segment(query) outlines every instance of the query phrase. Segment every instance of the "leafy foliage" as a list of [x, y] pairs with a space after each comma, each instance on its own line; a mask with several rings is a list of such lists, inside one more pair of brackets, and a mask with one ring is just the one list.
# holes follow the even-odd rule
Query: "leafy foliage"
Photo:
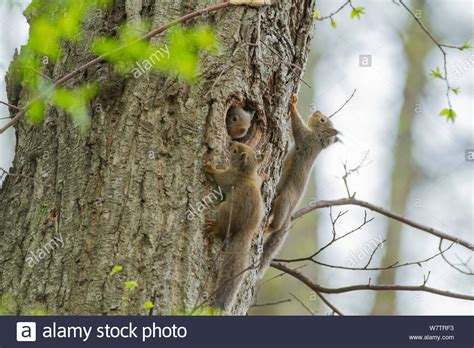
[[431, 77], [435, 78], [444, 79], [444, 78], [441, 72], [439, 67], [436, 67], [436, 69], [431, 70], [431, 74], [430, 72]]
[[127, 290], [132, 290], [136, 288], [137, 286], [138, 288], [138, 283], [135, 281], [128, 281], [124, 282], [124, 288]]
[[473, 48], [472, 44], [468, 41], [466, 41], [460, 48], [460, 50], [472, 49]]
[[115, 265], [112, 270], [109, 274], [109, 276], [113, 276], [118, 273], [122, 271], [123, 270], [123, 266], [119, 265]]
[[[12, 72], [16, 80], [27, 90], [30, 99], [26, 107], [27, 118], [33, 123], [41, 123], [48, 105], [61, 109], [71, 116], [76, 127], [86, 131], [90, 124], [88, 105], [99, 92], [96, 84], [90, 83], [71, 89], [60, 88], [44, 73], [44, 65], [57, 62], [63, 55], [63, 47], [65, 43], [75, 43], [82, 39], [81, 24], [92, 10], [109, 5], [113, 0], [33, 0], [24, 13], [30, 20], [30, 34], [28, 43], [23, 48], [14, 63]], [[185, 30], [180, 27], [176, 27], [170, 30], [166, 44], [153, 44], [141, 39], [142, 34], [150, 29], [148, 24], [141, 22], [126, 22], [119, 31], [118, 38], [104, 37], [94, 40], [92, 47], [94, 52], [112, 63], [119, 73], [127, 74], [137, 69], [137, 65], [144, 62], [150, 66], [150, 70], [176, 75], [187, 82], [197, 81], [200, 51], [213, 52], [217, 51], [217, 41], [214, 31], [206, 26], [199, 26]]]
[[213, 30], [206, 26], [198, 26], [191, 29], [185, 30], [178, 26], [170, 30], [167, 39], [167, 43], [156, 45], [141, 39], [139, 33], [146, 31], [148, 26], [142, 22], [132, 22], [125, 25], [120, 29], [118, 39], [110, 38], [106, 37], [97, 39], [93, 45], [94, 52], [99, 55], [103, 55], [108, 60], [113, 63], [119, 72], [123, 74], [131, 73], [135, 69], [141, 65], [147, 66], [149, 70], [162, 71], [170, 74], [174, 74], [188, 82], [196, 81], [198, 71], [199, 55], [199, 51], [215, 52], [217, 49], [217, 40]]
[[150, 309], [154, 308], [154, 304], [150, 301], [146, 301], [143, 305], [144, 308], [146, 309]]
[[439, 115], [441, 116], [445, 116], [447, 121], [455, 122], [456, 116], [457, 116], [454, 110], [450, 108], [446, 108], [442, 110]]
[[355, 7], [357, 8], [353, 8], [351, 14], [351, 19], [357, 18], [359, 21], [362, 13], [363, 15], [365, 12], [364, 13], [365, 8], [363, 7]]

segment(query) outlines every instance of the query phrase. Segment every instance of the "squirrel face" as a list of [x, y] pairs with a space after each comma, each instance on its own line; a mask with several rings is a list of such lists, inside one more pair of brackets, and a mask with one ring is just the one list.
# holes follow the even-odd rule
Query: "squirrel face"
[[325, 148], [334, 143], [338, 140], [337, 135], [339, 132], [335, 129], [333, 124], [329, 118], [319, 111], [315, 111], [310, 117], [308, 121], [308, 126], [315, 134], [320, 140], [323, 148]]
[[232, 139], [239, 139], [245, 136], [247, 132], [250, 127], [251, 123], [254, 113], [247, 111], [240, 107], [232, 107], [228, 112], [226, 119], [227, 129], [228, 133]]
[[253, 148], [249, 146], [233, 140], [230, 147], [231, 159], [231, 165], [234, 167], [239, 168], [245, 171], [251, 171], [255, 170], [260, 162], [260, 158], [257, 155]]

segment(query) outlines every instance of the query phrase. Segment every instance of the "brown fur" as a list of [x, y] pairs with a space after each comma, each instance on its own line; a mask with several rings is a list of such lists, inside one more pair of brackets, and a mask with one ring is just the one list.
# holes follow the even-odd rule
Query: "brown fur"
[[[309, 176], [315, 160], [321, 151], [337, 141], [337, 133], [330, 119], [318, 111], [311, 115], [306, 126], [297, 110], [297, 95], [292, 95], [290, 102], [290, 112], [294, 144], [284, 161], [282, 175], [278, 184], [270, 218], [270, 224], [267, 225], [266, 232], [273, 234], [266, 240], [264, 247], [264, 254], [261, 263], [261, 270], [267, 268], [273, 257], [278, 250], [277, 246], [282, 244], [282, 239], [286, 236], [286, 232], [289, 228], [292, 213], [298, 204], [305, 190]], [[271, 255], [267, 255], [266, 250], [275, 250]]]
[[262, 180], [257, 173], [258, 159], [253, 149], [249, 146], [234, 141], [231, 145], [231, 166], [224, 170], [215, 169], [209, 162], [205, 168], [206, 172], [212, 175], [225, 194], [225, 201], [220, 204], [217, 215], [217, 220], [209, 225], [212, 233], [225, 240], [226, 245], [223, 251], [224, 261], [219, 273], [215, 295], [215, 305], [227, 313], [231, 310], [244, 278], [244, 274], [250, 265], [249, 258], [252, 240], [257, 233], [264, 215], [264, 208], [260, 188]]

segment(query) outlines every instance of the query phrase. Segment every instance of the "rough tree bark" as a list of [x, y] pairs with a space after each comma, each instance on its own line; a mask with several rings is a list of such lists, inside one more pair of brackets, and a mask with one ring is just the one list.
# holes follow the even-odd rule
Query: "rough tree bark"
[[[101, 93], [92, 103], [92, 126], [86, 134], [80, 134], [66, 114], [53, 108], [48, 109], [44, 123], [33, 126], [23, 119], [16, 127], [16, 153], [11, 172], [22, 176], [8, 175], [0, 192], [0, 293], [14, 295], [17, 313], [26, 313], [34, 306], [43, 305], [50, 314], [148, 314], [142, 306], [146, 300], [155, 300], [154, 314], [168, 314], [191, 310], [197, 304], [204, 304], [212, 289], [219, 264], [214, 263], [220, 247], [219, 242], [210, 243], [203, 231], [204, 218], [214, 213], [217, 203], [193, 219], [187, 219], [187, 211], [198, 204], [214, 187], [201, 168], [207, 160], [224, 165], [229, 139], [225, 130], [225, 111], [233, 103], [244, 103], [257, 109], [257, 115], [250, 134], [243, 140], [266, 155], [262, 168], [271, 178], [263, 187], [267, 213], [289, 138], [288, 102], [291, 92], [298, 90], [312, 35], [314, 2], [306, 0], [278, 1], [272, 6], [259, 9], [243, 6], [223, 10], [186, 24], [209, 23], [215, 26], [221, 46], [220, 54], [202, 56], [200, 81], [191, 87], [173, 77], [151, 74], [138, 79], [117, 76], [109, 63], [100, 63], [68, 83], [99, 81]], [[208, 4], [212, 1], [156, 0], [118, 1], [107, 10], [99, 13], [84, 24], [84, 39], [77, 45], [65, 47], [65, 55], [56, 64], [46, 67], [50, 75], [55, 80], [92, 58], [88, 44], [98, 35], [113, 35], [124, 19], [149, 19], [154, 27]], [[256, 280], [255, 271], [249, 271], [233, 313], [245, 315], [251, 302]], [[61, 237], [64, 243], [33, 264], [29, 258], [55, 237]], [[8, 81], [9, 103], [23, 105], [27, 99], [24, 92]], [[123, 281], [136, 280], [139, 286], [131, 292], [129, 302], [120, 300], [124, 296]], [[262, 239], [261, 233], [252, 251], [257, 262]], [[123, 271], [110, 278], [109, 273], [116, 263], [124, 266]], [[158, 41], [165, 39], [163, 35], [152, 39]]]

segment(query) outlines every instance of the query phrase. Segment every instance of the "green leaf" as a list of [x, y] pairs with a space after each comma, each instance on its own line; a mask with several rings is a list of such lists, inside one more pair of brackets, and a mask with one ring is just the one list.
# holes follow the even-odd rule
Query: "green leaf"
[[464, 50], [473, 48], [473, 47], [469, 41], [467, 41], [463, 44], [464, 45], [460, 47], [460, 50]]
[[126, 281], [124, 284], [125, 289], [128, 290], [132, 290], [138, 286], [138, 283], [135, 281]]
[[441, 116], [446, 116], [446, 120], [454, 122], [457, 115], [456, 114], [454, 110], [450, 108], [445, 108], [438, 114]]
[[144, 308], [146, 309], [150, 309], [154, 308], [154, 304], [150, 301], [146, 301], [143, 305]]
[[336, 21], [335, 21], [331, 19], [331, 25], [334, 29], [338, 26], [337, 25]]
[[43, 100], [42, 99], [38, 99], [38, 100], [33, 101], [29, 106], [26, 112], [27, 117], [30, 121], [34, 123], [38, 123], [42, 121], [44, 117], [45, 108], [45, 104]]
[[129, 297], [124, 296], [120, 298], [122, 299], [120, 300], [125, 301], [129, 301], [130, 300]]
[[315, 9], [314, 14], [314, 18], [319, 19], [320, 17], [320, 13], [318, 9]]
[[44, 55], [48, 57], [55, 62], [60, 55], [60, 43], [59, 45], [60, 38], [58, 29], [53, 25], [43, 18], [39, 18], [32, 22], [30, 31], [30, 35], [28, 43], [28, 46], [34, 50], [38, 55]]
[[123, 266], [119, 265], [115, 265], [109, 275], [110, 276], [112, 276], [122, 271], [123, 270]]
[[451, 88], [451, 89], [457, 96], [460, 92], [460, 88], [458, 87], [454, 88]]
[[365, 14], [364, 13], [365, 8], [363, 7], [356, 7], [358, 8], [354, 8], [351, 13], [351, 19], [352, 19], [356, 17], [359, 21], [360, 19], [361, 14]]
[[211, 52], [217, 51], [217, 38], [214, 31], [208, 26], [199, 26], [192, 29], [189, 34], [194, 42], [195, 46], [199, 49], [205, 50]]
[[432, 78], [437, 78], [444, 79], [443, 75], [442, 75], [439, 67], [435, 67], [437, 68], [433, 70], [432, 69], [430, 74]]

